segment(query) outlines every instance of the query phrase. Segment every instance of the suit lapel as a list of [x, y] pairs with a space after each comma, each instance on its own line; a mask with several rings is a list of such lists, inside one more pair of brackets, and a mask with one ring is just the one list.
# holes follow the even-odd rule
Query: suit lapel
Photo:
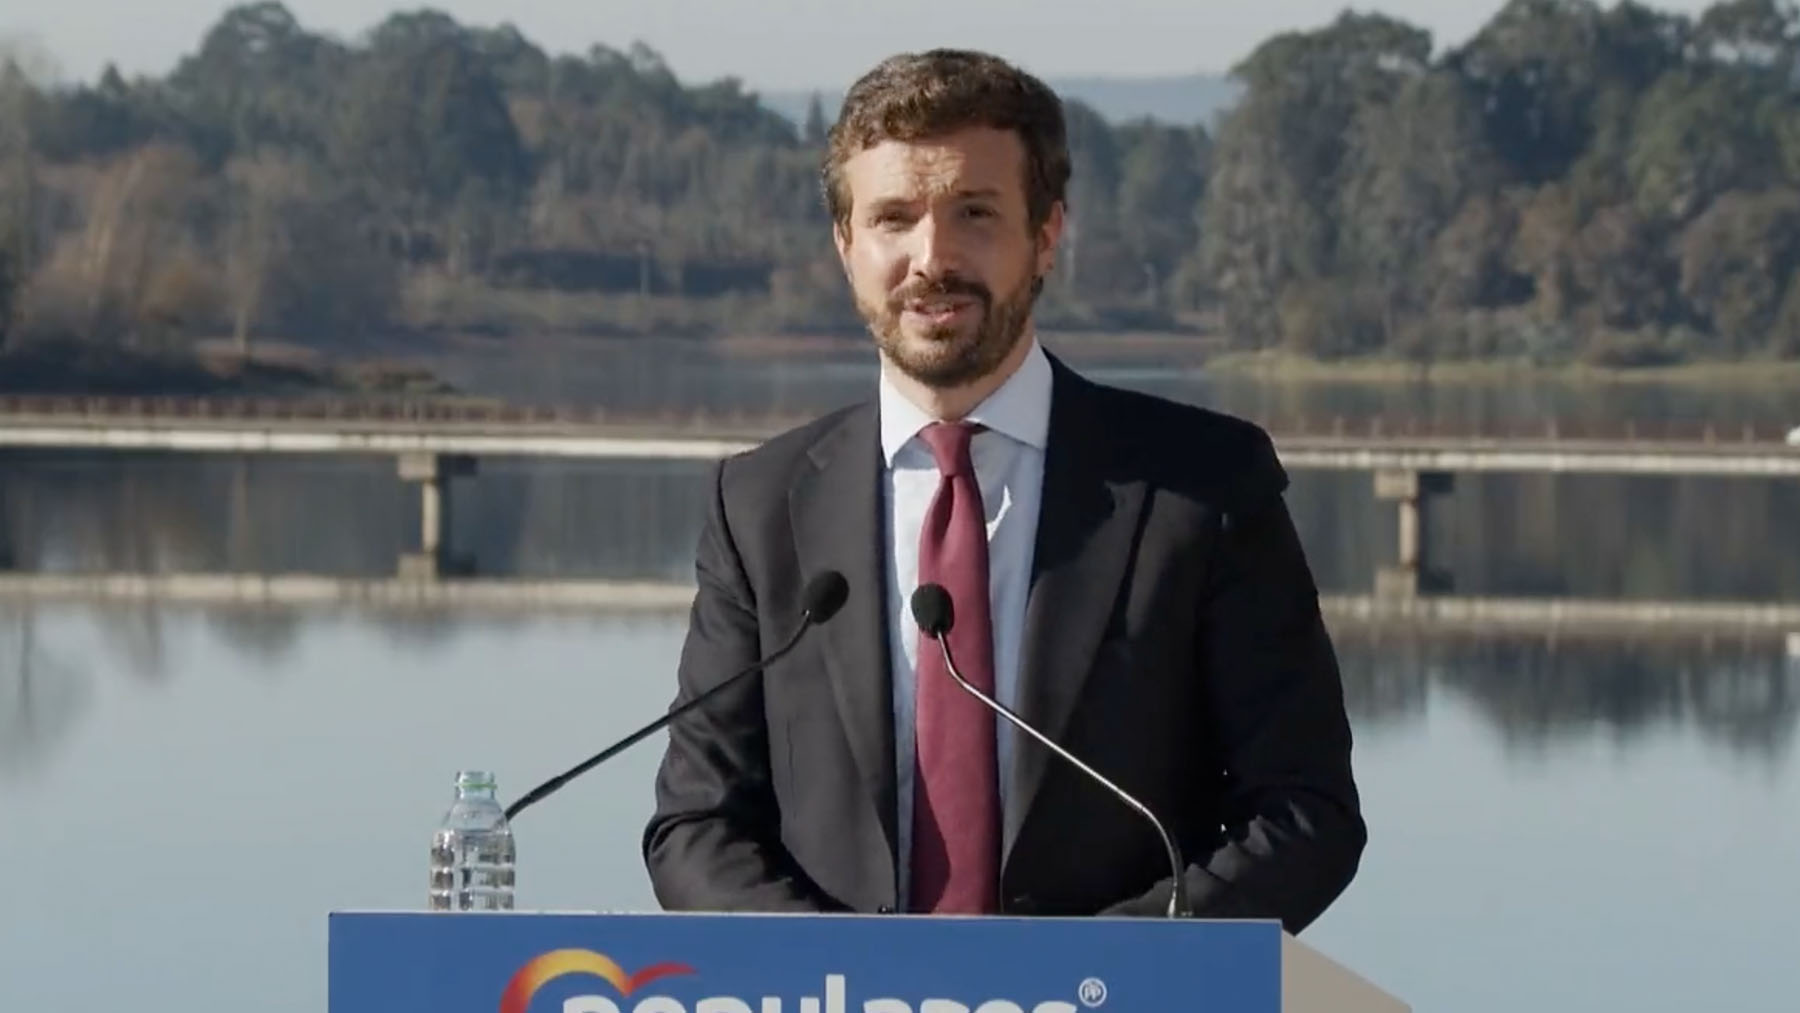
[[790, 518], [803, 579], [832, 568], [852, 578], [851, 593], [841, 613], [818, 631], [824, 638], [831, 687], [851, 751], [888, 841], [890, 861], [897, 852], [897, 793], [886, 592], [887, 572], [881, 490], [881, 464], [877, 406], [872, 402], [854, 409], [808, 452], [816, 469], [796, 483], [789, 493]]
[[[1093, 388], [1053, 359], [1055, 377], [1038, 528], [1023, 633], [1018, 707], [1020, 715], [1059, 744], [1102, 639], [1128, 563], [1144, 493], [1143, 482], [1114, 477], [1120, 461], [1107, 444], [1108, 422], [1095, 407]], [[1009, 855], [1049, 763], [1063, 763], [1036, 744], [1022, 739], [1012, 766], [1004, 824], [1003, 855]]]

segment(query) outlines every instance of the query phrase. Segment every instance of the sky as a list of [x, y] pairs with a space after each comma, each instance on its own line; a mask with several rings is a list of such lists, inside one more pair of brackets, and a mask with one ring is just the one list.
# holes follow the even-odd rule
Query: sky
[[[429, 0], [397, 6], [358, 0], [288, 0], [287, 7], [306, 28], [352, 39], [395, 10], [434, 7], [466, 24], [490, 26], [510, 22], [537, 45], [553, 53], [583, 51], [596, 42], [622, 49], [640, 40], [663, 55], [678, 77], [691, 84], [732, 75], [758, 91], [841, 87], [889, 53], [945, 44], [979, 48], [1000, 54], [1042, 76], [1135, 75], [1222, 72], [1273, 33], [1324, 26], [1347, 5], [1344, 0], [728, 0]], [[165, 73], [233, 3], [222, 0], [0, 0], [0, 40], [24, 41], [53, 57], [61, 80], [92, 80], [110, 60], [127, 76]], [[1360, 11], [1377, 10], [1428, 29], [1440, 48], [1462, 42], [1502, 7], [1503, 0], [1376, 0], [1352, 5]], [[1712, 5], [1708, 0], [1649, 0], [1652, 7], [1696, 13]]]

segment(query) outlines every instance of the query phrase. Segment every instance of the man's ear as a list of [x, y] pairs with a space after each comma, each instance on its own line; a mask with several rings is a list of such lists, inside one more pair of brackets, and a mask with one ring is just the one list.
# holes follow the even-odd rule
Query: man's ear
[[847, 275], [849, 272], [849, 246], [850, 242], [849, 227], [847, 223], [833, 223], [833, 240], [838, 253], [840, 263]]
[[1038, 231], [1036, 273], [1041, 277], [1048, 276], [1054, 268], [1056, 254], [1063, 234], [1065, 223], [1064, 204], [1060, 200], [1052, 203], [1045, 221]]

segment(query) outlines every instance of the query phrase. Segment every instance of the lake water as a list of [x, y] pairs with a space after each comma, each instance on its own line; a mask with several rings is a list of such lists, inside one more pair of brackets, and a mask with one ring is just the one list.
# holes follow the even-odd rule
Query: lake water
[[[0, 862], [8, 879], [0, 932], [0, 1010], [321, 1011], [325, 1000], [325, 913], [336, 908], [423, 907], [427, 843], [461, 766], [494, 768], [509, 798], [639, 725], [667, 703], [686, 618], [679, 612], [568, 613], [394, 612], [9, 599], [0, 599]], [[1800, 639], [1786, 630], [1477, 632], [1336, 624], [1372, 838], [1361, 875], [1305, 940], [1425, 1010], [1791, 1011], [1800, 1003]], [[413, 501], [387, 462], [21, 455], [0, 461], [0, 561], [16, 570], [390, 573], [413, 536]], [[1462, 480], [1439, 508], [1429, 550], [1458, 593], [1800, 601], [1800, 491], [1780, 482], [1494, 477]], [[483, 472], [460, 488], [452, 535], [484, 572], [686, 580], [704, 469], [686, 464], [483, 462]], [[661, 738], [650, 739], [521, 817], [521, 906], [578, 909], [652, 907], [638, 848]], [[1368, 477], [1297, 474], [1290, 499], [1323, 586], [1360, 593], [1393, 553], [1393, 514], [1370, 496]], [[1727, 398], [1692, 400], [1695, 416], [1734, 418]], [[1756, 410], [1774, 416], [1800, 407], [1781, 397]]]

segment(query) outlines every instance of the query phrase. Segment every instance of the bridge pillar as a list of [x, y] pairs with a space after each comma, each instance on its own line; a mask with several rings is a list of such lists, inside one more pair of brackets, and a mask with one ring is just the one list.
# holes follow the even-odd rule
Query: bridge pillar
[[399, 454], [398, 470], [401, 480], [420, 484], [419, 551], [402, 555], [399, 566], [400, 577], [431, 579], [460, 568], [451, 546], [451, 480], [458, 475], [472, 475], [475, 471], [475, 459], [471, 456], [420, 452]]
[[1451, 492], [1455, 483], [1453, 473], [1402, 469], [1376, 470], [1374, 477], [1376, 499], [1396, 501], [1398, 505], [1398, 540], [1396, 565], [1378, 570], [1376, 577], [1377, 595], [1408, 596], [1448, 587], [1449, 577], [1432, 569], [1426, 558], [1429, 497]]

